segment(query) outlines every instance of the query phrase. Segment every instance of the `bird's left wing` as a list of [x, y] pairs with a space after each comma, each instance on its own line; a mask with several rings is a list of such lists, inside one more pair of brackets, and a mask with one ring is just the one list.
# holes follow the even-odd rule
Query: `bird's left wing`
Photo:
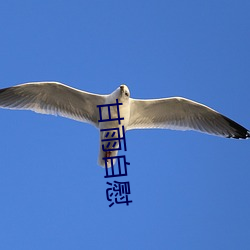
[[104, 95], [99, 95], [79, 90], [57, 82], [33, 82], [19, 85], [3, 89], [0, 89], [0, 108], [27, 110], [31, 110], [40, 113], [45, 114], [58, 115], [72, 119], [93, 124], [97, 127], [99, 118], [97, 105], [104, 104], [106, 96]]
[[136, 129], [157, 128], [161, 128], [179, 130], [194, 130], [206, 133], [225, 137], [242, 138], [244, 139], [250, 136], [250, 132], [245, 128], [214, 110], [202, 104], [180, 97], [172, 97], [174, 98], [169, 98], [146, 100], [130, 99], [130, 118], [127, 130]]

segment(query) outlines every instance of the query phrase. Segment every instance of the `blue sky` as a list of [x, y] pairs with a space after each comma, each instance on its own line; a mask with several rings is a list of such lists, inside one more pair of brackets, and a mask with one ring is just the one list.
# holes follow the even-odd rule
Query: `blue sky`
[[[161, 130], [135, 130], [127, 133], [127, 159], [130, 163], [127, 179], [130, 183], [132, 204], [128, 206], [118, 204], [109, 209], [105, 193], [107, 187], [103, 169], [97, 165], [99, 132], [90, 125], [58, 117], [42, 115], [26, 111], [0, 110], [1, 124], [0, 157], [0, 248], [5, 250], [20, 249], [31, 250], [50, 249], [211, 249], [250, 249], [250, 190], [249, 141], [226, 139], [199, 133]], [[250, 49], [249, 45], [250, 1], [72, 1], [13, 1], [0, 2], [0, 88], [32, 81], [58, 81], [86, 91], [103, 94], [109, 94], [122, 83], [127, 84], [133, 98], [153, 98], [181, 96], [203, 103], [217, 110], [246, 127], [250, 128], [249, 99], [249, 85]]]

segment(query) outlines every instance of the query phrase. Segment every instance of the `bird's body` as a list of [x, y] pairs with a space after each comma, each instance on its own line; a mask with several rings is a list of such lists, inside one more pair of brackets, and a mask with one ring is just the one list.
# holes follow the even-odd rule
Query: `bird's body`
[[[229, 138], [244, 139], [250, 137], [250, 132], [245, 128], [214, 110], [202, 104], [180, 97], [145, 100], [130, 98], [130, 93], [127, 85], [122, 85], [109, 95], [100, 95], [78, 90], [57, 82], [37, 82], [23, 84], [8, 88], [0, 89], [0, 108], [32, 110], [38, 113], [47, 114], [58, 115], [83, 122], [91, 123], [100, 130], [100, 148], [98, 160], [98, 165], [105, 166], [105, 157], [113, 157], [117, 155], [118, 151], [114, 150], [109, 151], [107, 147], [108, 141], [102, 142], [102, 140], [107, 139], [117, 138], [117, 135], [111, 138], [111, 132], [108, 136], [101, 130], [112, 128], [119, 128], [120, 136], [123, 136], [122, 126], [125, 131], [133, 129], [141, 129], [156, 128], [180, 130], [194, 130], [206, 133]], [[98, 105], [107, 105], [116, 103], [116, 99], [120, 103], [119, 108], [120, 117], [124, 119], [119, 124], [117, 120], [102, 122], [100, 120], [100, 115]], [[117, 110], [117, 106], [112, 106], [110, 109], [113, 118], [118, 116]], [[109, 119], [108, 109], [103, 108], [102, 115], [102, 119]], [[108, 161], [108, 167], [110, 167], [110, 161]], [[102, 145], [104, 145], [105, 152]], [[119, 145], [117, 144], [114, 149]]]
[[[108, 137], [106, 137], [106, 133], [101, 131], [101, 130], [114, 128], [118, 128], [120, 133], [120, 137], [123, 137], [123, 131], [122, 127], [124, 127], [125, 132], [128, 125], [128, 123], [130, 115], [130, 101], [129, 99], [121, 98], [120, 93], [120, 88], [118, 88], [112, 93], [108, 96], [104, 104], [103, 105], [115, 104], [117, 99], [118, 103], [122, 103], [122, 105], [119, 105], [119, 116], [124, 119], [121, 119], [120, 122], [117, 120], [111, 121], [99, 122], [100, 136], [100, 142], [104, 139], [113, 139], [118, 138], [117, 132], [112, 138], [111, 134], [110, 132]], [[103, 145], [107, 146], [108, 142], [100, 143], [98, 162], [98, 165], [103, 166], [105, 166], [105, 162], [104, 157], [114, 157], [116, 156], [118, 152], [117, 150], [107, 151], [103, 151], [102, 145]], [[117, 110], [117, 105], [110, 107], [110, 113], [112, 114], [112, 118], [116, 118], [118, 117]], [[108, 108], [103, 107], [105, 108], [102, 108], [102, 119], [104, 120], [108, 120], [109, 118]], [[107, 161], [108, 167], [112, 166], [110, 161]], [[106, 146], [105, 149], [107, 150]], [[118, 144], [115, 145], [118, 146]], [[115, 161], [112, 162], [115, 163]]]

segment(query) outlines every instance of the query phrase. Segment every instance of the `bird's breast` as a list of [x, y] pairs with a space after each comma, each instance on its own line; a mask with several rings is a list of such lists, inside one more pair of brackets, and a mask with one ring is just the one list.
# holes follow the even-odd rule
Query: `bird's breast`
[[[99, 126], [100, 130], [104, 129], [119, 128], [120, 130], [121, 136], [122, 134], [122, 126], [124, 126], [124, 130], [126, 131], [127, 126], [129, 122], [130, 110], [129, 105], [123, 104], [124, 105], [119, 105], [119, 107], [117, 111], [117, 106], [104, 107], [102, 109], [102, 118], [99, 122]], [[118, 113], [119, 111], [119, 115]]]

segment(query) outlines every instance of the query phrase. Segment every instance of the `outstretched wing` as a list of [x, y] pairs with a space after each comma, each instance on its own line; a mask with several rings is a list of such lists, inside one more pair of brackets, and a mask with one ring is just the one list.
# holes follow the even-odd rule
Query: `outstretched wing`
[[0, 108], [27, 110], [31, 110], [40, 113], [45, 114], [58, 115], [72, 119], [93, 124], [93, 125], [98, 126], [99, 113], [96, 105], [104, 104], [106, 96], [104, 95], [99, 95], [78, 90], [57, 82], [33, 82], [15, 86], [10, 88], [0, 89]]
[[130, 121], [127, 130], [136, 129], [161, 128], [179, 130], [194, 130], [206, 133], [231, 138], [244, 138], [250, 137], [250, 133], [248, 130], [237, 123], [214, 110], [202, 104], [180, 97], [175, 97], [171, 98], [146, 100], [130, 99], [131, 106], [130, 109]]

